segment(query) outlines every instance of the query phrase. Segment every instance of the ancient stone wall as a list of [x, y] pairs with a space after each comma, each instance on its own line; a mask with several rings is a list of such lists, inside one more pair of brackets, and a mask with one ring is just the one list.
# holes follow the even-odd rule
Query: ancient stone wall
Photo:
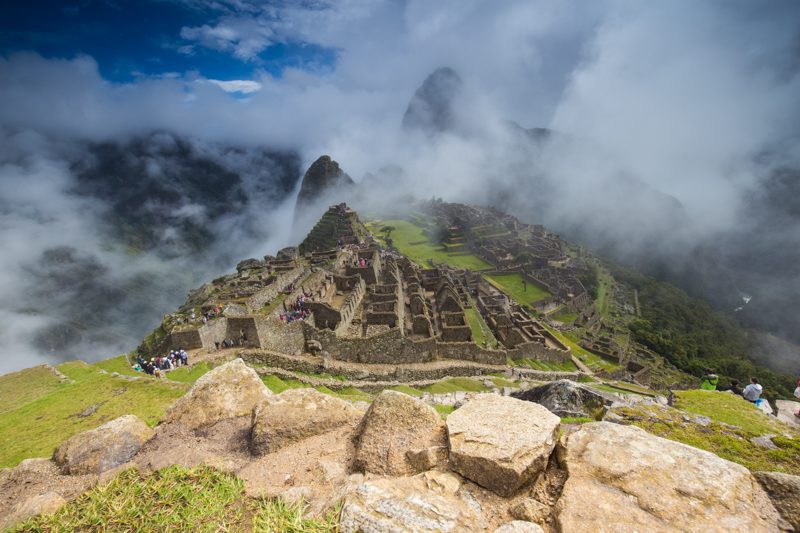
[[304, 272], [304, 266], [296, 266], [288, 270], [280, 273], [275, 276], [275, 280], [271, 284], [255, 293], [247, 300], [246, 304], [248, 311], [252, 312], [258, 310], [278, 296], [283, 289], [291, 283], [295, 282]]
[[337, 336], [333, 331], [318, 329], [308, 324], [303, 324], [303, 330], [307, 339], [319, 341], [322, 348], [330, 353], [331, 357], [339, 360], [370, 364], [393, 364], [423, 362], [433, 361], [436, 357], [436, 343], [434, 339], [413, 340], [406, 338], [400, 328], [393, 328], [385, 332], [368, 337], [349, 338]]
[[175, 331], [170, 334], [168, 348], [169, 350], [174, 349], [182, 348], [186, 350], [200, 348], [203, 346], [200, 334], [198, 329], [189, 329], [182, 331]]
[[225, 334], [227, 330], [227, 318], [221, 317], [209, 321], [198, 330], [202, 341], [203, 348], [207, 350], [214, 350], [216, 347], [216, 343], [221, 343], [225, 338]]
[[275, 317], [259, 317], [255, 322], [260, 346], [264, 349], [287, 354], [293, 354], [302, 353], [305, 346], [304, 325], [314, 328], [308, 321], [295, 321], [288, 323], [281, 320]]
[[342, 332], [351, 324], [352, 320], [359, 308], [366, 291], [366, 285], [363, 279], [359, 278], [359, 282], [355, 284], [355, 285], [342, 306], [339, 311], [341, 315], [341, 320], [336, 328], [336, 332]]
[[[227, 320], [226, 337], [233, 340], [237, 346], [252, 347], [258, 347], [259, 343], [259, 337], [254, 317], [229, 317]], [[244, 337], [243, 342], [239, 343], [242, 337]]]
[[506, 354], [505, 350], [489, 350], [482, 348], [471, 342], [437, 342], [438, 354], [441, 358], [470, 361], [483, 364], [502, 365], [506, 364]]

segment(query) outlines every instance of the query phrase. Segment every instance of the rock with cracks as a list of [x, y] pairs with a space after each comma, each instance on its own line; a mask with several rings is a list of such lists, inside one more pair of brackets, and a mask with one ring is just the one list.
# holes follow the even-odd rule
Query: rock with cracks
[[481, 394], [448, 416], [447, 423], [451, 467], [465, 477], [503, 496], [509, 496], [531, 481], [545, 468], [556, 441], [560, 419], [538, 404], [491, 394]]
[[349, 425], [355, 426], [363, 414], [349, 402], [317, 391], [311, 388], [291, 389], [270, 397], [253, 409], [250, 447], [254, 454], [261, 455], [274, 452], [283, 447], [303, 439]]
[[[434, 472], [429, 472], [411, 477], [387, 478], [368, 480], [358, 485], [345, 496], [340, 521], [340, 529], [343, 533], [370, 532], [414, 533], [452, 531], [476, 531], [485, 530], [485, 524], [480, 511], [470, 504], [469, 500], [460, 496], [458, 478], [450, 474], [428, 475]], [[443, 476], [453, 477], [452, 481], [439, 479]]]
[[272, 395], [254, 370], [246, 365], [241, 359], [236, 359], [210, 371], [198, 379], [188, 393], [176, 401], [168, 410], [162, 419], [162, 423], [179, 423], [191, 428], [195, 428], [234, 417], [251, 415], [253, 408]]
[[445, 443], [445, 432], [444, 423], [438, 413], [432, 407], [408, 395], [394, 391], [383, 391], [372, 403], [362, 421], [357, 438], [354, 466], [355, 470], [384, 475], [404, 475], [414, 473], [429, 467], [443, 457], [437, 452]]
[[778, 515], [767, 496], [747, 469], [702, 450], [654, 436], [639, 428], [604, 422], [586, 424], [563, 439], [558, 453], [559, 461], [568, 473], [568, 478], [556, 507], [557, 521], [560, 531], [590, 531], [601, 532], [634, 531], [685, 532], [778, 531]]
[[505, 524], [494, 530], [494, 533], [543, 533], [542, 528], [537, 524], [526, 521], [516, 520]]
[[587, 417], [597, 419], [597, 415], [605, 413], [605, 408], [614, 402], [614, 398], [607, 398], [602, 394], [578, 383], [565, 379], [552, 382], [525, 390], [513, 393], [512, 396], [519, 399], [536, 403], [542, 405], [552, 412], [560, 417]]
[[754, 475], [762, 487], [767, 493], [784, 522], [783, 527], [790, 531], [800, 531], [800, 476], [774, 472], [756, 472]]
[[95, 429], [83, 432], [75, 435], [63, 443], [55, 450], [53, 458], [64, 474], [78, 475], [87, 474], [98, 474], [114, 468], [127, 462], [139, 451], [144, 443], [154, 436], [155, 432], [140, 419], [133, 415], [125, 415], [109, 422]]

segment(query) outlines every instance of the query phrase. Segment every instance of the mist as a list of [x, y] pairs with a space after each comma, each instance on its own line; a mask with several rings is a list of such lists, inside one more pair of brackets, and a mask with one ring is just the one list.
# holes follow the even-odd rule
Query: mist
[[[206, 26], [188, 26], [175, 33], [176, 46], [214, 49], [246, 62], [272, 43], [300, 41], [335, 50], [335, 64], [287, 66], [277, 75], [255, 65], [253, 80], [213, 80], [194, 70], [167, 76], [143, 75], [128, 83], [105, 80], [95, 59], [87, 55], [46, 58], [29, 51], [0, 56], [0, 303], [5, 319], [0, 327], [0, 372], [75, 357], [96, 359], [134, 348], [143, 335], [183, 300], [188, 289], [233, 268], [238, 260], [274, 252], [314, 223], [310, 212], [300, 228], [292, 228], [294, 200], [303, 171], [322, 153], [331, 155], [360, 186], [356, 204], [371, 207], [403, 195], [497, 205], [527, 221], [545, 224], [616, 259], [658, 273], [732, 313], [745, 293], [753, 298], [738, 314], [763, 329], [797, 342], [800, 276], [793, 262], [800, 247], [800, 213], [786, 196], [800, 187], [800, 12], [794, 2], [671, 2], [657, 6], [624, 1], [568, 2], [522, 0], [506, 2], [345, 2], [311, 7], [198, 3], [213, 15]], [[452, 117], [448, 127], [435, 130], [403, 126], [403, 117], [415, 92], [435, 68], [450, 66], [462, 82], [447, 101]], [[112, 148], [130, 160], [119, 167], [102, 166], [101, 147]], [[209, 171], [205, 182], [191, 182], [193, 160]], [[149, 197], [137, 186], [150, 183], [155, 187]], [[386, 180], [386, 167], [401, 169]]]

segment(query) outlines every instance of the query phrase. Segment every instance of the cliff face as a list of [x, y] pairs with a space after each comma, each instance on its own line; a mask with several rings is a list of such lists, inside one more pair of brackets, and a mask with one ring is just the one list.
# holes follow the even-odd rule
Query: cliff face
[[452, 69], [447, 67], [440, 67], [429, 75], [415, 93], [403, 117], [403, 127], [408, 130], [420, 130], [426, 133], [438, 133], [452, 129], [455, 123], [454, 108], [454, 100], [462, 89], [462, 81], [458, 74]]

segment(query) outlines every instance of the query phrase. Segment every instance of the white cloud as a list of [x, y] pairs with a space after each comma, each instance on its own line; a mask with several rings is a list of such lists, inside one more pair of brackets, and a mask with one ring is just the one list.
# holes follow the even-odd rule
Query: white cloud
[[256, 81], [248, 80], [221, 80], [209, 79], [208, 82], [216, 85], [226, 92], [233, 93], [249, 94], [257, 92], [262, 89], [262, 84]]

